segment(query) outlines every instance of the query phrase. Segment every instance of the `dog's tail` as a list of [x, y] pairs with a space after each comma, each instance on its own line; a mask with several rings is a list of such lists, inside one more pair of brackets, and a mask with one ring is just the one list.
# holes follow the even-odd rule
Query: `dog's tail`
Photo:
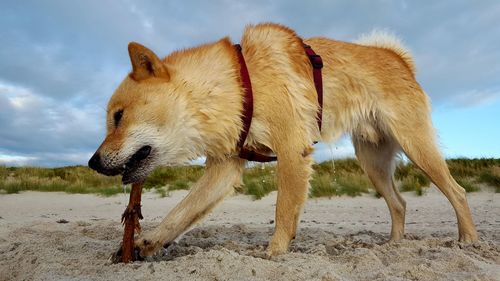
[[385, 30], [374, 30], [370, 33], [361, 35], [355, 42], [355, 43], [360, 45], [376, 47], [386, 49], [391, 51], [398, 55], [403, 60], [410, 70], [415, 77], [416, 70], [415, 63], [410, 51], [405, 46], [399, 38], [392, 33]]

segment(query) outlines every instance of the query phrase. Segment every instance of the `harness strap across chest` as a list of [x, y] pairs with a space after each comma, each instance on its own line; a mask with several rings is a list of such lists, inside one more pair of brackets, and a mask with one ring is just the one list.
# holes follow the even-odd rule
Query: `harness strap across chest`
[[[240, 150], [238, 157], [249, 161], [264, 162], [270, 162], [278, 160], [276, 156], [272, 156], [260, 154], [252, 150], [247, 149], [244, 145], [246, 139], [248, 135], [251, 124], [253, 113], [253, 95], [250, 77], [242, 52], [242, 47], [238, 44], [234, 45], [237, 52], [240, 66], [240, 76], [244, 90], [242, 121], [243, 126], [237, 146]], [[323, 95], [322, 75], [321, 71], [323, 64], [321, 57], [315, 53], [309, 45], [304, 45], [304, 49], [313, 67], [313, 76], [315, 87], [317, 92], [319, 108], [317, 115], [317, 121], [319, 130], [321, 133], [322, 119]]]

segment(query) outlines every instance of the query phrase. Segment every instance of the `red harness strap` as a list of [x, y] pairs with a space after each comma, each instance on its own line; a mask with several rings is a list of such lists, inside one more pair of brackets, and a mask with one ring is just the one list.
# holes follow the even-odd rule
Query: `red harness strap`
[[317, 93], [319, 107], [317, 115], [317, 119], [319, 131], [321, 132], [322, 126], [322, 122], [323, 100], [323, 94], [322, 75], [321, 70], [323, 67], [323, 62], [321, 57], [315, 53], [311, 46], [304, 44], [304, 48], [307, 55], [313, 67], [313, 77], [315, 86]]
[[[237, 52], [240, 66], [240, 75], [245, 93], [244, 96], [242, 118], [243, 127], [240, 136], [237, 146], [240, 150], [239, 155], [240, 158], [250, 161], [263, 162], [270, 162], [278, 160], [276, 156], [270, 156], [257, 153], [244, 147], [244, 144], [249, 132], [253, 114], [253, 95], [250, 78], [242, 52], [242, 48], [239, 44], [235, 44], [234, 46]], [[317, 91], [319, 108], [317, 117], [318, 127], [321, 133], [323, 98], [323, 91], [321, 69], [323, 67], [323, 63], [321, 57], [315, 53], [309, 45], [304, 45], [305, 51], [313, 67], [313, 75], [316, 91]]]
[[240, 75], [245, 92], [243, 104], [242, 120], [243, 126], [237, 146], [240, 148], [239, 157], [245, 159], [249, 161], [264, 162], [271, 162], [277, 160], [277, 156], [270, 156], [257, 153], [244, 147], [244, 143], [248, 135], [251, 124], [253, 113], [253, 94], [251, 84], [251, 82], [244, 58], [242, 54], [242, 50], [240, 44], [233, 45], [238, 53], [239, 62], [240, 66]]

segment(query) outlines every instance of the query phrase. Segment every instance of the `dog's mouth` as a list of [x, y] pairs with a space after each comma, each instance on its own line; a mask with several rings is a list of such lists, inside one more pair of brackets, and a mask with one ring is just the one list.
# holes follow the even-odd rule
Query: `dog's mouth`
[[141, 148], [131, 156], [127, 162], [122, 168], [122, 180], [123, 184], [128, 184], [137, 182], [143, 180], [147, 175], [147, 169], [145, 167], [150, 159], [152, 150], [151, 146], [147, 145]]

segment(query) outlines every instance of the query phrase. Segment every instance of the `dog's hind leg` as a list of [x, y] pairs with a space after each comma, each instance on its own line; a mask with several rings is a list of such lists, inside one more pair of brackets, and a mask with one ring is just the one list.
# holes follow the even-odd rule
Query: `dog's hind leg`
[[234, 186], [241, 184], [241, 177], [244, 167], [245, 160], [237, 158], [231, 158], [224, 160], [216, 160], [208, 157], [206, 163], [206, 169], [204, 174], [192, 187], [188, 195], [179, 203], [174, 208], [161, 223], [158, 227], [149, 233], [145, 233], [136, 239], [135, 245], [140, 251], [140, 256], [150, 256], [165, 244], [170, 243], [210, 212], [222, 199], [233, 191]]
[[476, 231], [466, 197], [466, 192], [454, 179], [451, 175], [447, 165], [438, 148], [435, 141], [434, 131], [432, 125], [425, 95], [422, 91], [411, 92], [411, 104], [404, 106], [394, 106], [394, 118], [388, 124], [395, 138], [411, 161], [423, 171], [448, 199], [454, 208], [458, 222], [459, 240], [465, 242], [472, 242], [478, 239]]
[[397, 241], [403, 238], [404, 232], [405, 217], [406, 203], [400, 194], [394, 183], [393, 175], [395, 168], [395, 154], [399, 151], [399, 146], [391, 137], [387, 136], [381, 139], [376, 143], [359, 138], [359, 136], [353, 135], [353, 142], [356, 154], [361, 166], [368, 176], [377, 191], [385, 200], [388, 206], [390, 213], [392, 222], [391, 237], [391, 241]]

